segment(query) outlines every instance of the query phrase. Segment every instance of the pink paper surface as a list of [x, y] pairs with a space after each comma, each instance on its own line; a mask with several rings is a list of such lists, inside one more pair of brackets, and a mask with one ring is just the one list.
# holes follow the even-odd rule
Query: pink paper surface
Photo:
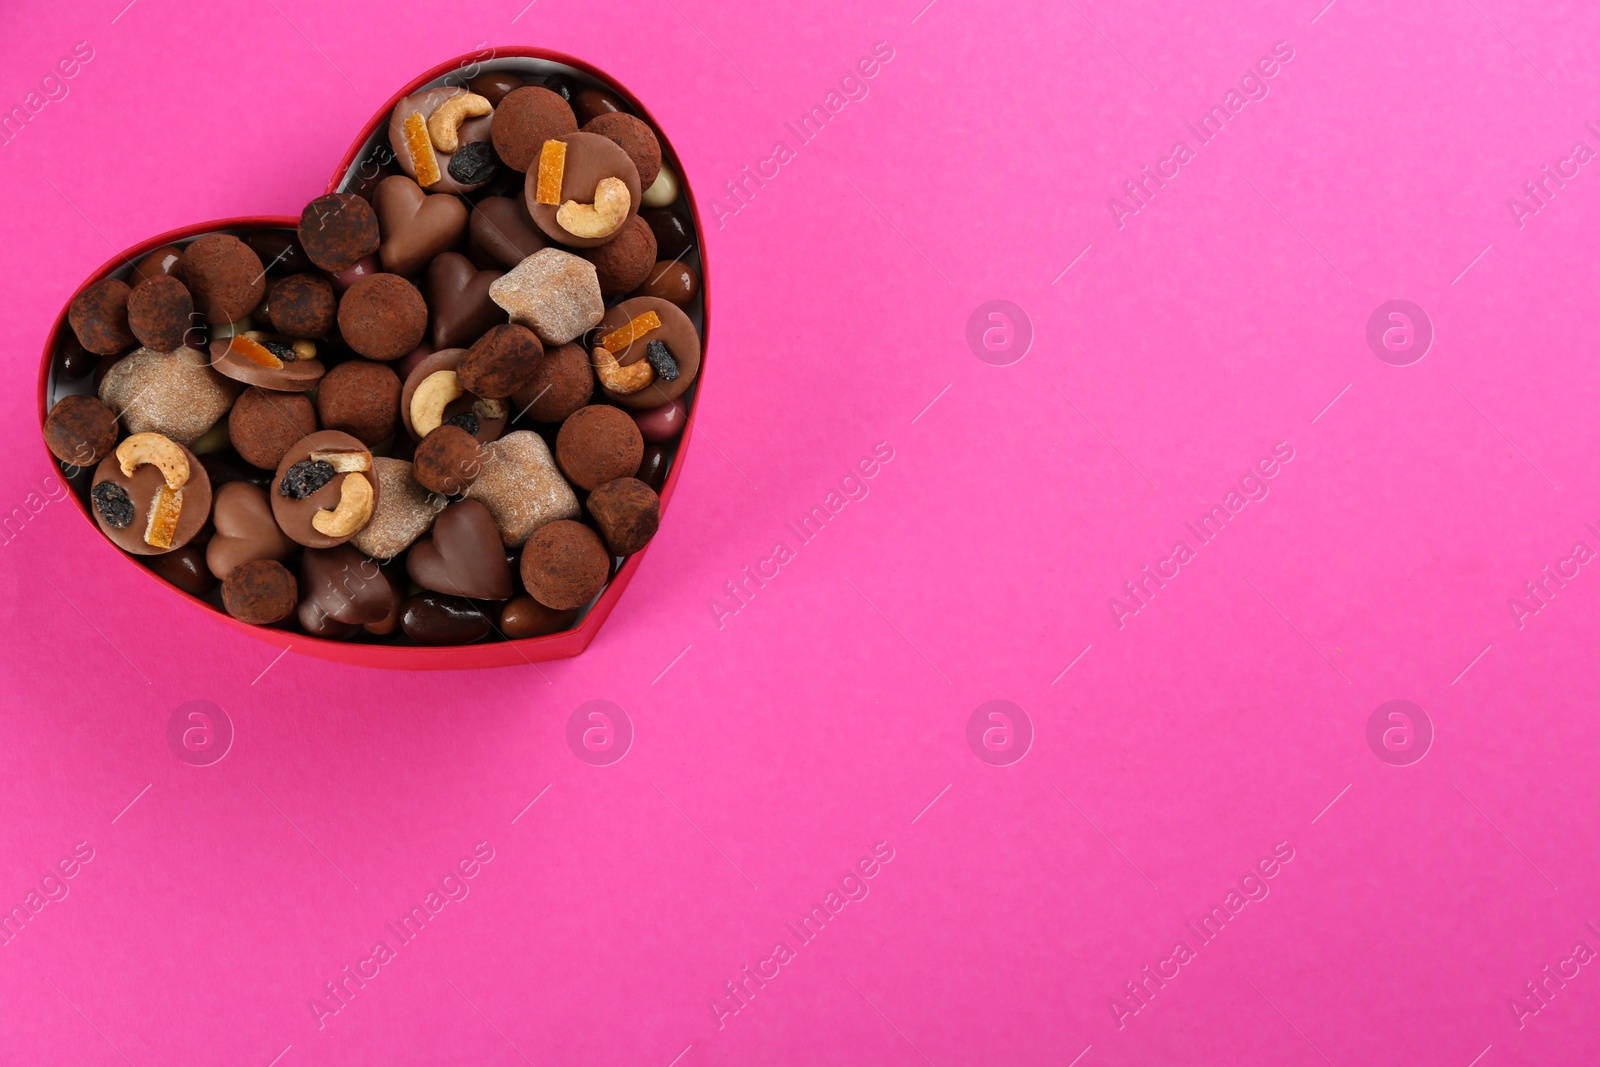
[[[736, 6], [684, 0], [635, 4], [95, 0], [14, 13], [0, 42], [0, 106], [47, 102], [0, 147], [7, 225], [4, 509], [24, 508], [1, 547], [0, 909], [22, 908], [0, 949], [0, 1061], [35, 1064], [1118, 1064], [1578, 1064], [1600, 1060], [1600, 932], [1594, 656], [1600, 613], [1593, 232], [1600, 219], [1600, 10], [1524, 0], [1168, 3], [1108, 0]], [[394, 87], [444, 58], [494, 44], [543, 46], [586, 58], [624, 81], [665, 125], [707, 214], [718, 324], [693, 453], [656, 544], [594, 646], [572, 661], [463, 674], [386, 673], [285, 656], [152, 589], [67, 503], [33, 495], [52, 472], [37, 436], [33, 381], [49, 323], [91, 269], [142, 237], [205, 218], [298, 212]], [[219, 708], [235, 736], [220, 763], [190, 766], [168, 742], [169, 721], [191, 700]], [[607, 701], [632, 750], [609, 766], [581, 760], [587, 701]], [[93, 58], [40, 88], [80, 41]], [[1209, 541], [1191, 529], [1216, 505], [1227, 521]], [[809, 141], [793, 131], [814, 106], [830, 117]], [[1206, 141], [1193, 131], [1215, 106], [1226, 124]], [[835, 507], [809, 541], [790, 524]], [[877, 50], [873, 77], [840, 82]]]

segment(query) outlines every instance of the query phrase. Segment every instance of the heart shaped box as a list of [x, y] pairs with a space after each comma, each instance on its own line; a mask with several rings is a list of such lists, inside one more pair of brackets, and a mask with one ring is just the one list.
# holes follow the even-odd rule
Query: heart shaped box
[[[649, 546], [622, 560], [604, 589], [569, 631], [542, 637], [456, 646], [355, 643], [325, 639], [274, 627], [258, 627], [239, 622], [215, 606], [178, 589], [124, 555], [102, 537], [85, 501], [89, 471], [69, 478], [75, 491], [70, 494], [98, 541], [108, 551], [146, 575], [156, 585], [234, 628], [278, 648], [334, 662], [366, 667], [413, 670], [454, 670], [518, 665], [576, 656], [590, 644], [617, 604]], [[695, 244], [686, 261], [697, 266], [701, 276], [700, 310], [689, 314], [701, 335], [702, 366], [688, 397], [691, 413], [704, 379], [709, 320], [709, 283], [699, 212], [688, 180], [660, 124], [634, 96], [615, 79], [581, 60], [556, 52], [532, 48], [496, 49], [485, 59], [480, 51], [443, 62], [399, 89], [367, 123], [337, 167], [325, 191], [336, 192], [358, 183], [359, 169], [387, 150], [387, 123], [393, 107], [403, 97], [450, 80], [450, 85], [483, 72], [506, 70], [522, 74], [564, 73], [582, 88], [603, 88], [618, 96], [657, 130], [665, 158], [680, 177], [680, 190], [695, 226]], [[166, 244], [182, 244], [205, 233], [297, 228], [299, 217], [253, 216], [189, 225], [142, 241], [103, 264], [84, 281], [80, 289], [109, 276], [126, 276], [141, 256]], [[38, 384], [40, 430], [50, 407], [64, 395], [92, 390], [93, 377], [75, 383], [62, 374], [57, 350], [68, 326], [65, 306], [46, 340]], [[679, 477], [693, 429], [691, 417], [670, 456], [668, 472], [659, 495], [663, 522]]]

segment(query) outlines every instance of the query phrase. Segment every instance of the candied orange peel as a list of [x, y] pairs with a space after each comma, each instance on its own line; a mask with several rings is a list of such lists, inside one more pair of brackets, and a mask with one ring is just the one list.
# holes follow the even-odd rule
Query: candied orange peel
[[280, 369], [284, 364], [280, 358], [258, 341], [242, 334], [235, 334], [229, 341], [229, 348], [251, 362], [268, 369]]
[[536, 183], [536, 204], [553, 205], [560, 204], [567, 144], [562, 141], [551, 139], [544, 142], [540, 153]]
[[426, 188], [438, 182], [442, 178], [426, 121], [420, 112], [414, 112], [405, 119], [403, 126], [405, 144], [413, 161], [419, 186]]
[[170, 489], [164, 484], [158, 490], [151, 507], [144, 537], [145, 543], [157, 548], [171, 549], [181, 514], [183, 493], [181, 489]]
[[650, 331], [661, 327], [662, 323], [655, 310], [650, 310], [633, 318], [626, 324], [606, 334], [601, 341], [601, 346], [611, 353], [622, 352]]

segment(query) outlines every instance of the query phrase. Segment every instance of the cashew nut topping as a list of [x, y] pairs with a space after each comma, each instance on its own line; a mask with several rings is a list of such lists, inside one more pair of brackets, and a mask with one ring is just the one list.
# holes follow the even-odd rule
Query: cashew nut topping
[[597, 184], [593, 204], [583, 204], [570, 200], [562, 204], [556, 214], [557, 223], [568, 232], [580, 238], [598, 238], [607, 236], [617, 229], [627, 217], [631, 206], [631, 198], [626, 184], [617, 177], [605, 177]]
[[318, 510], [311, 518], [313, 529], [327, 537], [340, 538], [351, 536], [365, 526], [370, 519], [374, 508], [374, 493], [370, 483], [362, 473], [350, 473], [345, 475], [341, 486], [340, 501], [335, 510]]
[[452, 96], [443, 101], [434, 111], [427, 121], [428, 132], [433, 145], [439, 152], [452, 153], [459, 148], [459, 126], [465, 119], [482, 117], [491, 113], [492, 107], [488, 99], [478, 94], [468, 92]]
[[163, 473], [166, 486], [173, 491], [181, 488], [190, 478], [190, 465], [182, 448], [164, 435], [152, 432], [142, 432], [131, 435], [118, 445], [116, 453], [123, 475], [131, 477], [139, 467], [148, 464], [156, 465]]
[[432, 373], [419, 384], [412, 396], [410, 408], [412, 427], [419, 440], [442, 424], [445, 408], [464, 393], [454, 370], [441, 370]]
[[364, 451], [313, 451], [308, 458], [312, 461], [326, 462], [338, 473], [364, 472], [371, 469], [371, 455]]
[[615, 356], [603, 347], [596, 347], [592, 353], [592, 362], [597, 376], [603, 387], [616, 395], [630, 395], [644, 389], [656, 379], [655, 371], [646, 360], [641, 359], [626, 367], [620, 365]]

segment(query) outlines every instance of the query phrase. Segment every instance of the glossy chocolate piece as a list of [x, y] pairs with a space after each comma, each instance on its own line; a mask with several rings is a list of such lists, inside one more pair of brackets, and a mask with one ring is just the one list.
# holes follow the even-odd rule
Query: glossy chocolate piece
[[507, 321], [507, 314], [489, 298], [489, 286], [504, 273], [498, 270], [479, 270], [468, 257], [454, 252], [437, 255], [428, 266], [424, 288], [431, 319], [430, 333], [432, 346], [436, 349], [470, 346], [489, 329]]
[[546, 607], [527, 595], [521, 595], [508, 602], [501, 612], [499, 629], [506, 638], [513, 640], [532, 638], [567, 631], [576, 622], [577, 610], [556, 611]]
[[632, 295], [653, 297], [666, 300], [680, 307], [687, 307], [699, 293], [700, 281], [698, 271], [692, 266], [681, 261], [659, 261], [653, 265], [644, 282]]
[[280, 529], [274, 516], [267, 491], [245, 482], [231, 482], [216, 489], [212, 511], [213, 534], [206, 546], [205, 561], [209, 573], [219, 579], [224, 578], [236, 567], [244, 563], [265, 559], [284, 561], [296, 550], [296, 546]]
[[296, 618], [300, 625], [309, 635], [331, 640], [350, 640], [362, 632], [361, 626], [338, 621], [329, 616], [315, 597], [307, 595], [302, 597], [296, 609]]
[[699, 335], [689, 317], [673, 303], [653, 297], [637, 297], [623, 301], [610, 309], [596, 328], [596, 337], [602, 337], [648, 311], [655, 311], [662, 325], [637, 338], [626, 348], [614, 354], [619, 364], [626, 367], [644, 358], [650, 341], [660, 341], [666, 345], [678, 367], [678, 378], [669, 382], [658, 378], [643, 389], [629, 395], [613, 394], [600, 385], [597, 390], [613, 403], [632, 410], [646, 410], [663, 406], [682, 395], [695, 380], [700, 366], [701, 348]]
[[493, 517], [485, 505], [475, 500], [465, 500], [449, 506], [436, 518], [431, 533], [413, 545], [406, 558], [407, 573], [415, 583], [432, 591], [485, 600], [508, 600], [513, 592], [511, 568], [503, 551], [501, 537]]
[[469, 237], [472, 245], [505, 269], [514, 268], [526, 258], [549, 244], [549, 240], [529, 214], [519, 181], [515, 198], [503, 196], [487, 196], [474, 206], [469, 219]]
[[259, 229], [245, 234], [243, 240], [260, 258], [270, 278], [310, 271], [313, 265], [293, 231], [273, 229]]
[[693, 228], [689, 220], [673, 208], [667, 207], [660, 208], [646, 207], [641, 210], [640, 215], [650, 227], [656, 238], [659, 258], [669, 261], [683, 257], [694, 247], [696, 242]]
[[584, 238], [571, 233], [557, 222], [559, 206], [536, 203], [537, 161], [527, 175], [524, 196], [530, 216], [548, 237], [565, 246], [577, 248], [594, 248], [609, 242], [621, 233], [628, 219], [636, 216], [641, 205], [642, 190], [637, 170], [627, 153], [613, 141], [599, 134], [576, 132], [558, 138], [567, 145], [560, 195], [560, 202], [575, 201], [581, 204], [593, 204], [597, 186], [603, 178], [618, 178], [627, 186], [630, 202], [628, 215], [616, 229], [600, 237]]
[[663, 444], [674, 440], [682, 433], [687, 421], [687, 413], [685, 401], [681, 397], [662, 407], [648, 410], [630, 412], [645, 441], [651, 444]]
[[669, 466], [669, 457], [666, 449], [659, 445], [647, 444], [644, 450], [640, 465], [634, 476], [659, 494], [663, 486]]
[[204, 598], [217, 587], [217, 580], [206, 567], [203, 552], [192, 543], [181, 548], [159, 555], [147, 557], [146, 564], [157, 576], [192, 596]]
[[409, 596], [402, 609], [401, 624], [403, 632], [416, 643], [427, 645], [465, 645], [475, 643], [489, 634], [492, 628], [491, 619], [470, 601], [462, 597], [429, 592]]
[[119, 528], [108, 521], [91, 490], [89, 509], [103, 533], [120, 548], [133, 555], [157, 555], [182, 547], [197, 536], [209, 518], [212, 502], [212, 492], [209, 477], [198, 458], [186, 448], [182, 449], [189, 463], [189, 478], [182, 488], [183, 498], [177, 525], [169, 549], [148, 545], [144, 539], [152, 506], [160, 489], [165, 486], [164, 475], [158, 467], [148, 463], [137, 468], [131, 476], [123, 474], [115, 453], [105, 456], [96, 469], [92, 481], [93, 487], [109, 481], [120, 487], [132, 507], [131, 521]]
[[135, 266], [127, 281], [130, 286], [135, 286], [149, 278], [170, 275], [182, 277], [177, 268], [183, 251], [174, 245], [165, 245], [146, 253]]
[[[404, 126], [408, 116], [419, 113], [426, 121], [446, 99], [470, 92], [458, 86], [439, 86], [417, 92], [398, 101], [392, 112], [388, 126], [388, 138], [398, 164], [408, 178], [417, 179], [417, 167], [408, 146]], [[439, 180], [426, 188], [429, 193], [456, 194], [472, 191], [481, 187], [488, 179], [466, 184], [451, 176], [449, 166], [454, 154], [441, 151], [432, 145], [440, 176]], [[491, 114], [462, 121], [457, 128], [460, 147], [472, 143], [489, 141], [491, 127], [496, 115]]]
[[626, 106], [619, 97], [605, 89], [593, 88], [586, 88], [578, 90], [572, 102], [572, 108], [580, 127], [603, 115], [626, 112]]
[[522, 78], [513, 72], [507, 71], [491, 71], [480, 74], [468, 81], [467, 88], [472, 92], [484, 97], [497, 108], [506, 95], [525, 84]]
[[62, 338], [58, 365], [62, 373], [70, 380], [81, 380], [95, 371], [104, 357], [90, 352], [82, 346], [75, 336], [70, 334]]
[[210, 345], [211, 363], [217, 372], [238, 382], [268, 390], [300, 393], [307, 392], [316, 387], [327, 369], [318, 359], [304, 360], [282, 358], [282, 353], [273, 353], [279, 357], [280, 367], [265, 366], [249, 356], [233, 336], [212, 341]]
[[378, 255], [385, 270], [400, 275], [412, 275], [418, 272], [436, 256], [455, 247], [466, 231], [469, 212], [463, 202], [454, 195], [425, 191], [411, 178], [401, 175], [384, 179], [374, 192], [373, 205], [378, 215], [382, 237]]
[[330, 548], [348, 541], [349, 537], [333, 537], [316, 530], [311, 519], [320, 510], [334, 511], [339, 506], [343, 481], [350, 477], [363, 477], [371, 484], [374, 497], [374, 514], [381, 501], [381, 484], [370, 469], [360, 473], [336, 473], [321, 487], [301, 498], [291, 497], [284, 489], [284, 478], [295, 464], [308, 459], [313, 452], [356, 452], [366, 454], [370, 466], [370, 453], [364, 444], [353, 436], [337, 431], [323, 430], [303, 438], [285, 454], [278, 467], [269, 494], [274, 515], [280, 528], [294, 541], [309, 548]]
[[381, 622], [393, 612], [400, 598], [387, 577], [376, 563], [348, 544], [329, 549], [307, 549], [302, 557], [300, 571], [302, 597], [313, 601], [330, 618], [340, 623], [358, 626]]

